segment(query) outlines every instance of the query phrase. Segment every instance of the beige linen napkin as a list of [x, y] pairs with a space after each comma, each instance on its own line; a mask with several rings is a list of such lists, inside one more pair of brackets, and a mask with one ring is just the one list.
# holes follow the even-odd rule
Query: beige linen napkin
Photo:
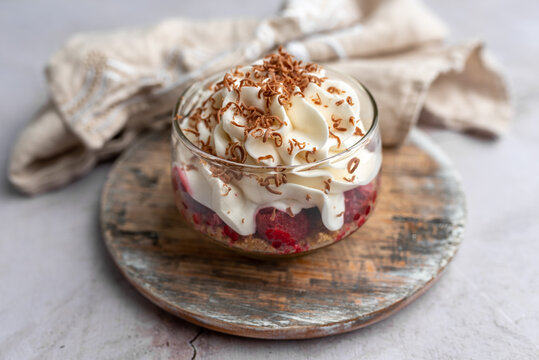
[[40, 193], [65, 184], [91, 170], [99, 160], [120, 153], [141, 133], [151, 128], [167, 126], [171, 110], [181, 91], [189, 82], [221, 69], [251, 62], [283, 44], [289, 52], [303, 59], [321, 63], [354, 76], [368, 86], [378, 102], [383, 143], [387, 146], [396, 146], [402, 143], [419, 117], [455, 130], [472, 130], [495, 136], [503, 132], [512, 114], [506, 87], [498, 69], [484, 51], [481, 42], [472, 42], [461, 45], [443, 45], [447, 30], [443, 23], [416, 0], [289, 0], [277, 15], [263, 20], [232, 19], [197, 21], [182, 19], [167, 20], [149, 28], [75, 35], [52, 58], [45, 69], [51, 100], [22, 133], [13, 150], [9, 172], [10, 181], [22, 191], [29, 194]]

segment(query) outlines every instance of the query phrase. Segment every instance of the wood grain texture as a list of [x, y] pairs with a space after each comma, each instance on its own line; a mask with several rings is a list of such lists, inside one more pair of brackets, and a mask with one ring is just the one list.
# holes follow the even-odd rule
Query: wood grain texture
[[398, 150], [385, 150], [382, 172], [382, 184], [377, 207], [373, 215], [361, 229], [341, 242], [307, 256], [283, 260], [262, 261], [246, 258], [214, 244], [199, 235], [183, 222], [175, 206], [170, 181], [169, 133], [163, 132], [153, 133], [136, 144], [120, 158], [110, 174], [102, 194], [101, 223], [106, 244], [116, 264], [134, 286], [155, 304], [172, 313], [196, 324], [222, 332], [256, 338], [289, 339], [320, 337], [349, 331], [377, 322], [397, 311], [421, 294], [434, 282], [455, 254], [462, 239], [465, 219], [465, 201], [456, 172], [440, 150], [419, 131], [414, 131], [407, 144]]

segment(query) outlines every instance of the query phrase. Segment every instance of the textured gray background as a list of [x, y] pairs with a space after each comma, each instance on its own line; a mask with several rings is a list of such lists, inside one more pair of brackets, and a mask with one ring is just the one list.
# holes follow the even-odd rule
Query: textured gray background
[[[190, 359], [196, 346], [197, 358], [208, 359], [302, 359], [489, 358], [515, 359], [539, 357], [539, 146], [539, 41], [538, 2], [534, 0], [502, 1], [431, 0], [426, 2], [452, 27], [453, 41], [481, 37], [505, 67], [515, 100], [515, 118], [509, 133], [498, 141], [488, 141], [446, 131], [429, 129], [430, 134], [453, 160], [462, 175], [469, 211], [465, 240], [456, 258], [440, 281], [421, 298], [396, 315], [376, 325], [351, 333], [318, 340], [279, 342], [242, 339], [201, 329], [166, 314], [144, 299], [122, 277], [112, 263], [102, 243], [98, 226], [99, 193], [111, 164], [101, 165], [87, 177], [62, 190], [34, 198], [19, 196], [3, 176], [0, 190], [0, 358], [16, 359], [79, 358], [83, 359], [112, 358]], [[41, 69], [47, 58], [74, 32], [153, 23], [165, 17], [180, 16], [203, 18], [209, 16], [263, 16], [278, 10], [279, 2], [239, 1], [126, 1], [85, 0], [76, 2], [65, 0], [38, 1], [22, 0], [2, 0], [0, 4], [0, 165], [5, 169], [16, 136], [47, 96]]]

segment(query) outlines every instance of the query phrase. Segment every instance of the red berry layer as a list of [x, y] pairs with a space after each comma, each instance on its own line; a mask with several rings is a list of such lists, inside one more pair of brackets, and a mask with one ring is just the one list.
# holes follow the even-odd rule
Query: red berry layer
[[[256, 236], [264, 240], [280, 253], [284, 254], [293, 252], [297, 253], [309, 250], [309, 237], [317, 237], [319, 232], [329, 232], [322, 223], [319, 210], [315, 207], [302, 210], [302, 211], [294, 216], [290, 216], [287, 212], [283, 212], [273, 208], [263, 208], [256, 214]], [[188, 210], [191, 215], [190, 221], [200, 230], [204, 229], [201, 225], [208, 225], [226, 237], [231, 245], [244, 238], [223, 222], [215, 212], [193, 199], [190, 194], [191, 190], [184, 172], [180, 169], [173, 167], [172, 180], [175, 192], [179, 194], [183, 208]], [[344, 193], [345, 201], [344, 223], [343, 228], [336, 233], [334, 241], [338, 241], [363, 225], [369, 215], [376, 200], [379, 181], [378, 177], [370, 183], [348, 191]], [[181, 210], [185, 217], [185, 211]]]
[[274, 248], [278, 249], [282, 247], [292, 247], [297, 252], [301, 251], [301, 247], [299, 241], [305, 238], [309, 231], [309, 222], [306, 214], [303, 210], [295, 216], [291, 216], [287, 213], [271, 208], [266, 208], [259, 211], [256, 217], [257, 230], [257, 234], [269, 242]]

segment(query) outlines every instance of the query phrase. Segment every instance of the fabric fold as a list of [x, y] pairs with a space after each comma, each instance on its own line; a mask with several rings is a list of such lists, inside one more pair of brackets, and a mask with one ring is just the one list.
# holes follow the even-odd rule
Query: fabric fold
[[228, 19], [197, 21], [182, 19], [166, 20], [152, 27], [75, 35], [51, 58], [46, 68], [46, 77], [51, 96], [50, 103], [22, 132], [13, 150], [9, 171], [10, 181], [24, 193], [35, 194], [64, 185], [91, 170], [99, 160], [121, 152], [142, 133], [157, 126], [163, 126], [163, 116], [169, 114], [181, 92], [189, 83], [216, 71], [251, 62], [282, 45], [291, 53], [307, 61], [315, 61], [351, 75], [362, 82], [372, 91], [379, 106], [383, 143], [387, 146], [398, 146], [404, 141], [410, 129], [419, 119], [455, 130], [480, 132], [495, 137], [505, 130], [511, 116], [511, 109], [506, 87], [499, 68], [478, 42], [455, 45], [443, 45], [448, 32], [446, 25], [418, 0], [289, 0], [279, 13], [266, 19]]

